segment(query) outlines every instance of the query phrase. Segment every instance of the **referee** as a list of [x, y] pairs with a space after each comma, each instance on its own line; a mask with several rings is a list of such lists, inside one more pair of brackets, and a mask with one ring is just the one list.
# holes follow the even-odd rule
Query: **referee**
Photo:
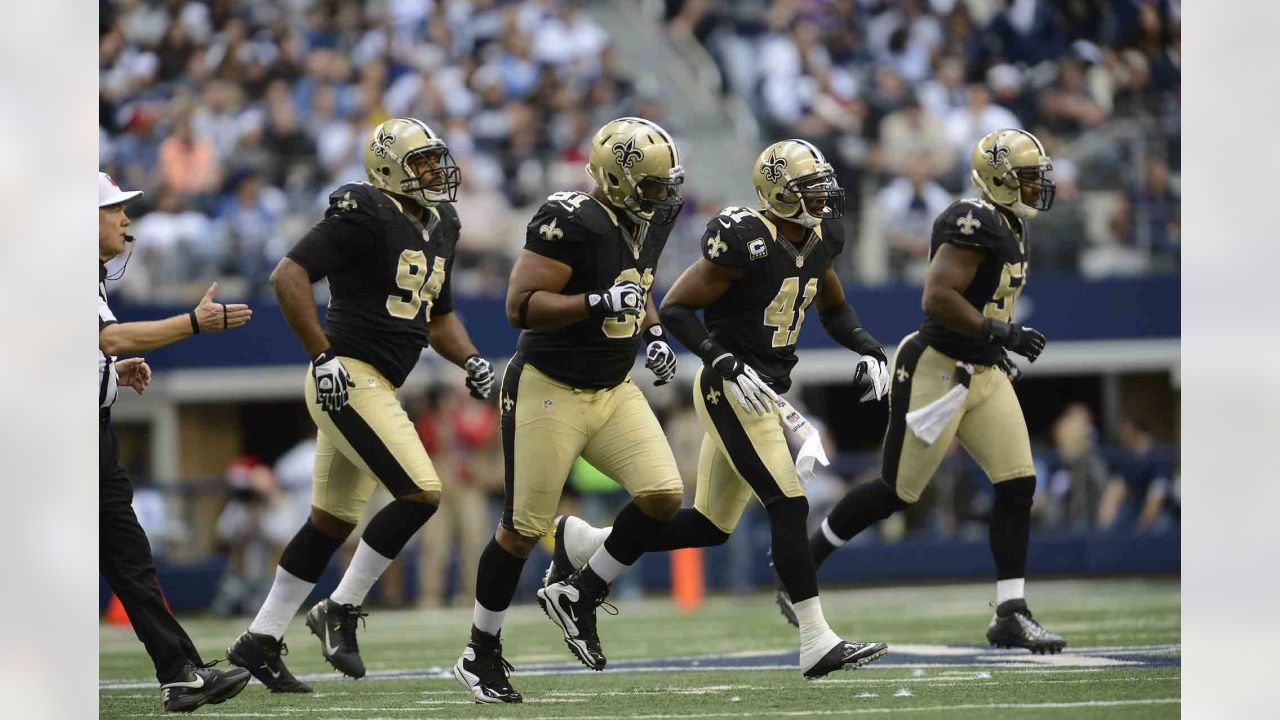
[[187, 634], [167, 608], [156, 575], [148, 540], [131, 506], [133, 490], [127, 474], [119, 464], [117, 439], [111, 424], [110, 411], [120, 385], [131, 387], [141, 395], [151, 380], [151, 370], [141, 357], [116, 360], [116, 354], [135, 354], [165, 346], [194, 334], [216, 332], [245, 325], [252, 315], [247, 305], [227, 305], [213, 301], [215, 282], [192, 312], [157, 321], [118, 323], [107, 304], [105, 288], [105, 263], [123, 252], [132, 238], [125, 234], [130, 223], [124, 205], [142, 192], [122, 190], [108, 174], [99, 172], [99, 422], [100, 570], [122, 603], [136, 632], [154, 663], [166, 711], [191, 711], [206, 703], [218, 704], [238, 694], [251, 678], [247, 670], [235, 668], [222, 672], [203, 662]]

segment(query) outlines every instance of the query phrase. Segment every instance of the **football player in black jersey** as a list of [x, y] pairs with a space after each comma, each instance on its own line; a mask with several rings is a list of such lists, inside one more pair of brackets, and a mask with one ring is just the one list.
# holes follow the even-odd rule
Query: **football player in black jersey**
[[[704, 360], [694, 382], [694, 404], [706, 431], [702, 444], [694, 506], [680, 511], [666, 529], [652, 540], [646, 551], [724, 544], [753, 495], [765, 506], [771, 520], [773, 561], [801, 619], [800, 671], [809, 679], [869, 663], [888, 651], [883, 643], [845, 642], [830, 629], [821, 611], [815, 570], [806, 540], [807, 501], [781, 425], [799, 431], [799, 415], [777, 395], [791, 388], [790, 373], [797, 361], [795, 347], [808, 307], [815, 302], [824, 327], [831, 337], [860, 356], [853, 374], [865, 400], [881, 400], [887, 380], [886, 359], [880, 344], [864, 328], [846, 297], [832, 263], [844, 246], [842, 217], [844, 192], [821, 152], [807, 141], [791, 139], [772, 144], [758, 157], [752, 173], [760, 210], [730, 206], [709, 221], [702, 242], [702, 257], [684, 272], [663, 300], [661, 318], [674, 336]], [[556, 549], [548, 580], [569, 572], [610, 532], [593, 528], [575, 517], [557, 519]], [[694, 313], [703, 309], [705, 326]]]
[[[997, 573], [996, 612], [986, 634], [990, 643], [1003, 647], [1023, 647], [1037, 653], [1058, 653], [1066, 643], [1033, 619], [1023, 595], [1031, 509], [1036, 482], [1027, 427], [1011, 381], [1019, 372], [1007, 354], [1009, 350], [1034, 362], [1046, 345], [1043, 334], [1013, 321], [1014, 306], [1026, 283], [1028, 263], [1027, 221], [1051, 207], [1055, 187], [1047, 175], [1053, 166], [1037, 138], [1023, 130], [1003, 129], [981, 138], [971, 154], [972, 180], [982, 197], [957, 200], [936, 220], [931, 234], [931, 258], [923, 293], [924, 320], [919, 330], [903, 339], [894, 358], [889, 422], [883, 446], [882, 478], [853, 487], [810, 538], [815, 562], [819, 564], [837, 548], [872, 524], [918, 500], [956, 436], [993, 482], [996, 495], [988, 535]], [[784, 612], [794, 622], [784, 597], [778, 597]]]
[[[281, 260], [271, 277], [284, 316], [311, 358], [305, 386], [306, 404], [318, 429], [311, 516], [283, 551], [271, 591], [248, 630], [231, 645], [227, 657], [276, 692], [310, 692], [310, 688], [292, 676], [282, 661], [284, 631], [336, 551], [356, 525], [377, 482], [383, 484], [395, 499], [372, 517], [337, 589], [307, 612], [306, 625], [319, 637], [324, 658], [347, 676], [362, 677], [366, 671], [356, 643], [356, 624], [365, 616], [360, 605], [371, 586], [438, 506], [442, 485], [414, 427], [395, 395], [426, 346], [465, 369], [472, 396], [488, 398], [495, 378], [490, 363], [480, 356], [452, 308], [450, 274], [461, 225], [453, 205], [461, 175], [444, 141], [418, 119], [393, 119], [376, 126], [363, 151], [368, 182], [343, 185], [333, 192], [325, 216]], [[327, 278], [331, 295], [324, 329], [319, 323], [311, 284]]]
[[683, 487], [671, 449], [654, 414], [629, 375], [640, 346], [646, 345], [647, 364], [662, 385], [675, 375], [675, 357], [663, 334], [649, 291], [657, 262], [683, 201], [680, 192], [684, 173], [676, 146], [664, 129], [646, 119], [625, 117], [607, 123], [593, 136], [587, 170], [596, 185], [590, 193], [560, 192], [551, 195], [528, 224], [525, 245], [511, 273], [506, 308], [509, 322], [523, 330], [514, 356], [504, 371], [499, 396], [505, 467], [505, 505], [502, 521], [479, 561], [471, 641], [454, 667], [454, 676], [480, 703], [519, 702], [523, 699], [509, 684], [510, 667], [502, 657], [499, 634], [527, 556], [548, 530], [571, 465], [579, 455], [620, 484], [634, 499], [617, 515], [612, 536], [579, 572], [537, 592], [540, 605], [562, 632], [570, 651], [589, 668], [602, 671], [606, 662], [596, 630], [595, 612], [607, 595], [609, 584], [641, 555], [649, 537], [657, 533], [681, 506]]

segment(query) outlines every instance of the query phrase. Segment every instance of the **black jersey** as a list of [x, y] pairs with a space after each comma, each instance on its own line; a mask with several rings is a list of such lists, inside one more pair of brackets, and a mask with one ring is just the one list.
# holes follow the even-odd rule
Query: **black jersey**
[[786, 392], [791, 386], [790, 372], [796, 363], [795, 347], [807, 309], [820, 292], [824, 276], [832, 260], [842, 251], [844, 243], [843, 228], [839, 221], [828, 220], [806, 235], [806, 242], [798, 246], [783, 238], [775, 225], [755, 210], [730, 206], [710, 219], [701, 242], [702, 256], [709, 262], [742, 270], [746, 275], [731, 283], [727, 292], [703, 310], [705, 326], [716, 342], [750, 365], [778, 392]]
[[[649, 290], [653, 284], [654, 270], [672, 226], [650, 226], [637, 252], [633, 251], [632, 238], [613, 211], [585, 193], [561, 192], [550, 195], [527, 226], [525, 249], [571, 266], [571, 276], [561, 293], [568, 295], [604, 290], [621, 281], [630, 280]], [[641, 340], [644, 311], [638, 317], [626, 320], [589, 318], [563, 327], [523, 330], [517, 346], [524, 359], [543, 373], [570, 386], [587, 389], [610, 388], [624, 381], [632, 368]]]
[[330, 289], [325, 332], [335, 353], [370, 363], [397, 387], [402, 384], [427, 344], [431, 315], [452, 312], [450, 274], [460, 226], [456, 210], [446, 202], [426, 211], [426, 226], [404, 212], [396, 199], [366, 183], [350, 183], [331, 193], [325, 216], [289, 252], [287, 256], [305, 268], [313, 282], [328, 277]]
[[[997, 209], [993, 204], [981, 199], [963, 199], [955, 202], [935, 220], [932, 232], [930, 258], [936, 253], [943, 243], [949, 242], [961, 247], [983, 251], [985, 256], [972, 281], [963, 294], [970, 304], [986, 317], [1008, 322], [1012, 319], [1016, 302], [1026, 282], [1028, 263], [1026, 228], [1021, 220]], [[986, 365], [996, 364], [1003, 352], [1000, 345], [954, 331], [926, 314], [920, 329], [920, 337], [940, 352], [962, 361]]]

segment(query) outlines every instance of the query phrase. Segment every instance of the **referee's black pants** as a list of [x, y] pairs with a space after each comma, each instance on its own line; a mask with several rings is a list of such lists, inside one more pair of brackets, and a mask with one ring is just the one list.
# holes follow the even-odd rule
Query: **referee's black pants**
[[131, 506], [133, 491], [129, 478], [118, 462], [118, 443], [107, 411], [103, 411], [100, 420], [100, 535], [99, 539], [100, 571], [125, 608], [137, 637], [141, 640], [154, 663], [157, 679], [162, 683], [183, 679], [183, 667], [188, 664], [201, 664], [201, 659], [191, 640], [166, 606], [156, 574], [149, 542]]

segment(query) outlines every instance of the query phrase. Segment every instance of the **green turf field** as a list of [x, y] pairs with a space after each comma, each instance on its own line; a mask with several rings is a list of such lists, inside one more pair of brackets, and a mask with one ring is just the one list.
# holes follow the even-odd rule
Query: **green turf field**
[[[592, 674], [574, 662], [555, 628], [534, 605], [512, 608], [504, 632], [506, 657], [518, 668], [511, 683], [526, 696], [525, 705], [478, 706], [447, 673], [468, 638], [470, 610], [422, 611], [373, 611], [359, 640], [370, 676], [358, 682], [338, 677], [320, 657], [319, 644], [297, 617], [289, 632], [289, 668], [317, 689], [312, 695], [272, 695], [255, 682], [233, 701], [196, 711], [210, 717], [353, 718], [639, 718], [837, 717], [842, 716], [1128, 718], [1178, 717], [1180, 709], [1180, 593], [1177, 579], [1150, 580], [1047, 581], [1031, 583], [1029, 600], [1038, 620], [1068, 639], [1068, 652], [1058, 656], [1034, 656], [1024, 651], [994, 651], [983, 644], [992, 592], [990, 583], [824, 591], [823, 605], [832, 628], [848, 639], [886, 641], [890, 654], [868, 667], [810, 683], [794, 667], [798, 636], [780, 617], [769, 596], [711, 597], [699, 612], [681, 616], [663, 599], [621, 602], [619, 617], [600, 616], [600, 633], [611, 668]], [[100, 715], [111, 718], [163, 715], [149, 660], [129, 629], [103, 627], [100, 636]], [[248, 622], [185, 618], [184, 624], [207, 659], [219, 657]]]

